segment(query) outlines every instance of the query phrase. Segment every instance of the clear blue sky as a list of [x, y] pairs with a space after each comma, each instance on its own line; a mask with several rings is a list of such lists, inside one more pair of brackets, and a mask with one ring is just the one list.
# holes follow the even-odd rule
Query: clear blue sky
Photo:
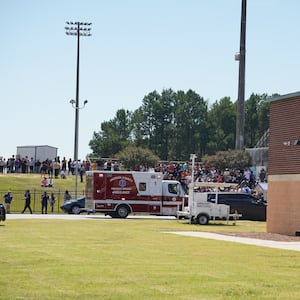
[[[241, 7], [241, 0], [188, 0], [184, 1], [170, 0], [105, 0], [87, 0], [83, 1], [53, 0], [49, 1], [31, 0], [2, 0], [0, 10], [0, 31], [1, 41], [0, 70], [1, 132], [0, 155], [7, 158], [16, 153], [16, 146], [45, 145], [57, 147], [59, 156], [74, 157], [74, 110], [68, 101], [75, 99], [77, 38], [65, 34], [66, 21], [92, 22], [92, 37], [81, 37], [80, 68], [80, 103], [87, 99], [88, 105], [80, 111], [79, 132], [79, 158], [83, 159], [91, 151], [88, 145], [94, 131], [100, 131], [100, 124], [113, 118], [117, 110], [123, 108], [132, 111], [141, 106], [143, 97], [154, 90], [160, 91], [170, 88], [175, 91], [192, 89], [211, 104], [228, 95], [233, 102], [237, 99], [238, 81], [238, 63], [234, 59], [235, 53], [239, 51]], [[300, 49], [299, 35], [300, 27], [300, 0], [247, 0], [246, 67], [246, 100], [251, 93], [284, 94], [299, 91]]]

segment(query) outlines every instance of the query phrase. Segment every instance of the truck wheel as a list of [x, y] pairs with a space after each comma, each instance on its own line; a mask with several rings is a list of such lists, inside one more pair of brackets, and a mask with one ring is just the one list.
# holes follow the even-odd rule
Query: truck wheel
[[121, 205], [117, 208], [116, 213], [117, 217], [122, 218], [126, 218], [128, 216], [129, 212], [129, 211], [128, 207], [124, 205]]
[[81, 210], [82, 209], [78, 206], [73, 206], [71, 210], [72, 213], [75, 214], [80, 214]]
[[117, 217], [116, 212], [108, 212], [110, 213], [105, 213], [105, 215], [107, 215], [111, 217], [112, 218], [116, 218]]
[[209, 221], [209, 220], [208, 216], [204, 214], [200, 214], [199, 216], [198, 214], [197, 220], [200, 225], [207, 225]]

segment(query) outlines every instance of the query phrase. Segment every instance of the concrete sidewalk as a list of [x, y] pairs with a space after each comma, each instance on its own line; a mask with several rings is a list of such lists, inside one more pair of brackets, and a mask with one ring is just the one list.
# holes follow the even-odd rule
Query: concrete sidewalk
[[210, 239], [226, 241], [246, 244], [259, 246], [266, 247], [282, 249], [287, 250], [300, 251], [300, 242], [282, 242], [276, 241], [266, 240], [251, 238], [240, 237], [234, 236], [230, 236], [219, 234], [207, 232], [191, 232], [187, 231], [187, 232], [178, 231], [176, 232], [168, 232], [168, 233], [187, 236]]

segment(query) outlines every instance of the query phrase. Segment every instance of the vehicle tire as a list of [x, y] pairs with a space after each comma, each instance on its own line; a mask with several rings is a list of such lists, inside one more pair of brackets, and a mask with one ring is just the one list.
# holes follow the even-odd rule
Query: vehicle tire
[[80, 214], [81, 210], [82, 209], [78, 206], [76, 205], [72, 207], [71, 212], [74, 214]]
[[110, 213], [105, 213], [106, 217], [107, 215], [110, 216], [112, 218], [116, 218], [117, 216], [116, 212], [108, 212]]
[[200, 214], [199, 216], [198, 214], [197, 221], [200, 225], [207, 225], [209, 221], [209, 217], [205, 214]]
[[116, 212], [116, 216], [119, 218], [126, 218], [128, 216], [129, 212], [129, 208], [125, 205], [120, 205], [119, 207], [118, 205]]

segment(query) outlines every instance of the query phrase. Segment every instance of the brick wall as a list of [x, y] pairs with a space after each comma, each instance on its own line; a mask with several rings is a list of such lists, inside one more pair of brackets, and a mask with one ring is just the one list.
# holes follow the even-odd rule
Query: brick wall
[[[267, 232], [294, 235], [296, 231], [300, 230], [300, 93], [297, 93], [279, 97], [271, 100], [270, 109], [270, 125], [269, 148], [268, 181], [268, 198], [267, 221]], [[299, 145], [294, 144], [299, 139]]]
[[270, 109], [270, 125], [269, 148], [269, 166], [268, 171], [269, 175], [288, 174], [300, 174], [300, 144], [294, 147], [294, 142], [298, 139], [300, 143], [300, 96], [290, 99], [285, 99], [271, 102]]
[[268, 197], [267, 220], [267, 232], [283, 234], [288, 235], [295, 235], [296, 231], [300, 230], [300, 175], [296, 175], [270, 175], [268, 178]]

